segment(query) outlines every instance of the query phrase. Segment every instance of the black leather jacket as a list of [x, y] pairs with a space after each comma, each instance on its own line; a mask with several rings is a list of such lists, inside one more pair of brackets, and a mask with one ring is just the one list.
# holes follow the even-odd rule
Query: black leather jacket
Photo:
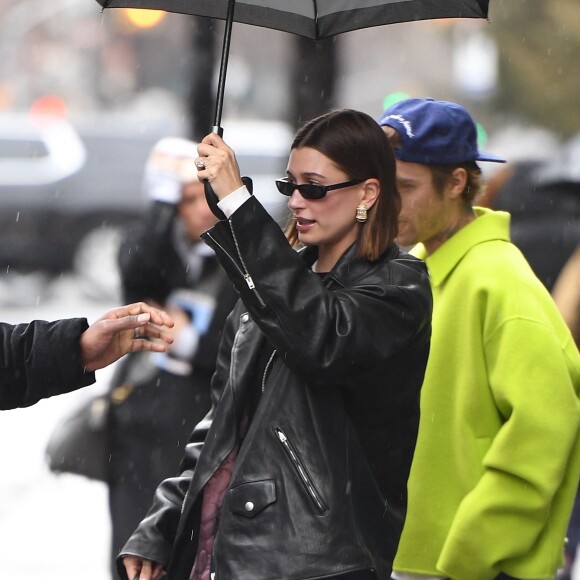
[[[233, 449], [238, 455], [227, 488], [213, 551], [218, 580], [258, 580], [320, 578], [362, 569], [375, 569], [379, 578], [388, 578], [406, 510], [406, 482], [414, 449], [419, 416], [419, 393], [428, 356], [432, 299], [425, 265], [392, 245], [376, 263], [356, 258], [356, 246], [351, 247], [323, 280], [309, 268], [316, 258], [316, 247], [299, 254], [291, 249], [279, 228], [253, 197], [231, 216], [204, 234], [205, 241], [212, 246], [242, 297], [226, 323], [213, 382], [214, 405], [207, 418], [196, 427], [186, 451], [182, 475], [161, 483], [150, 511], [121, 553], [134, 554], [165, 564], [169, 580], [188, 580], [204, 526], [200, 526], [203, 492]], [[242, 427], [255, 393], [262, 395], [248, 428]], [[273, 349], [273, 355], [264, 366], [258, 362]]]

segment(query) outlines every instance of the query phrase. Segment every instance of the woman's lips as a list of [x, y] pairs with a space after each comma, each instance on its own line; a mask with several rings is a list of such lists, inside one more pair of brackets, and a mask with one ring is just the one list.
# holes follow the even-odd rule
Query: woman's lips
[[315, 223], [315, 222], [316, 221], [307, 219], [300, 217], [296, 217], [296, 228], [298, 232], [305, 232], [309, 230]]

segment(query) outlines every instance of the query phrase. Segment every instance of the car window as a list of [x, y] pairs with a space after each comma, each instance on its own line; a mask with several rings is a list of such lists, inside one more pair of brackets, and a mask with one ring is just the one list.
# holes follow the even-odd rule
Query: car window
[[29, 140], [7, 139], [0, 138], [0, 158], [7, 158], [15, 159], [22, 158], [39, 158], [47, 156], [49, 152], [44, 142], [37, 140]]

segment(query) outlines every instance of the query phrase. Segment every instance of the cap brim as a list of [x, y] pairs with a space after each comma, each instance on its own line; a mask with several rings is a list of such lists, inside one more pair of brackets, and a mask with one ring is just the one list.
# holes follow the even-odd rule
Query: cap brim
[[505, 163], [508, 161], [507, 160], [498, 156], [484, 152], [480, 151], [476, 161], [483, 161], [490, 162]]

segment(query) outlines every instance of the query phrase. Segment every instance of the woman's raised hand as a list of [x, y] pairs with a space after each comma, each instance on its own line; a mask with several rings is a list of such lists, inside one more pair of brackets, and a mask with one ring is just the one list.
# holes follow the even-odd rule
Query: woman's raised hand
[[217, 133], [209, 133], [202, 141], [198, 147], [198, 157], [195, 162], [198, 169], [198, 176], [200, 180], [208, 180], [211, 184], [213, 190], [219, 201], [243, 185], [238, 164], [234, 152], [223, 140]]

